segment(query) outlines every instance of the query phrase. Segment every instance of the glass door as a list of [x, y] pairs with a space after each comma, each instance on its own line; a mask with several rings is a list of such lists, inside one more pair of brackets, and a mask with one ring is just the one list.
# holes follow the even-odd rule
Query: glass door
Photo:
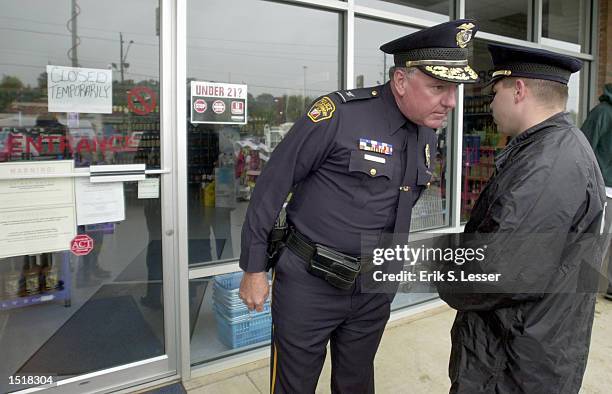
[[172, 263], [162, 228], [162, 198], [170, 184], [162, 167], [162, 129], [160, 121], [160, 29], [158, 0], [94, 2], [82, 0], [8, 1], [0, 4], [0, 28], [3, 38], [0, 43], [0, 230], [0, 392], [12, 392], [47, 384], [62, 385], [62, 392], [87, 392], [127, 386], [174, 373], [177, 361], [172, 348], [174, 330], [164, 318], [174, 313], [164, 306], [164, 284], [168, 290], [168, 264]]

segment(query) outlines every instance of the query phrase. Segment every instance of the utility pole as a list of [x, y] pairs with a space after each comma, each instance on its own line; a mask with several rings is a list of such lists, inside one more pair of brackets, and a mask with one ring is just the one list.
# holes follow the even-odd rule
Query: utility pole
[[120, 31], [120, 71], [121, 83], [123, 86], [124, 80], [124, 63], [123, 48], [123, 44], [124, 42], [122, 37], [122, 33]]
[[77, 33], [77, 17], [80, 13], [80, 8], [77, 4], [77, 0], [71, 0], [71, 17], [69, 21], [69, 25], [68, 29], [71, 33], [72, 45], [68, 52], [69, 58], [71, 59], [72, 67], [78, 67], [78, 55], [77, 48], [79, 44], [79, 39]]
[[[124, 42], [122, 34], [122, 32], [120, 32], [120, 61], [119, 66], [121, 82], [123, 85], [124, 81], [124, 70], [129, 67], [129, 63], [126, 63], [125, 61], [127, 57], [128, 52], [131, 45], [135, 41], [131, 40], [130, 40], [124, 54], [124, 52], [123, 48]], [[117, 68], [115, 64], [116, 63], [112, 63], [112, 67], [116, 69]]]
[[303, 68], [303, 93], [303, 109], [305, 109], [306, 103], [306, 95], [305, 90], [306, 92], [306, 74], [307, 66], [304, 65]]

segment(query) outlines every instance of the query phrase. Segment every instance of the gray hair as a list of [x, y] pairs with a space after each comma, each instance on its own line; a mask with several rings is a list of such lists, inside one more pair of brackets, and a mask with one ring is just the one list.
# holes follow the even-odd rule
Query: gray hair
[[394, 77], [395, 71], [399, 70], [403, 70], [405, 73], [407, 78], [408, 78], [416, 72], [416, 67], [410, 67], [394, 66], [389, 69], [389, 80], [393, 81]]

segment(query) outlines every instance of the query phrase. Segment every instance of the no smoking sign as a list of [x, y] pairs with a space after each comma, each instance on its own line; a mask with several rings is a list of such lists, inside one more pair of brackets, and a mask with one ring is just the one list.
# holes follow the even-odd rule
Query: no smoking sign
[[154, 111], [157, 105], [155, 92], [151, 89], [145, 86], [137, 86], [129, 91], [127, 99], [128, 105], [131, 111], [139, 115], [145, 115]]

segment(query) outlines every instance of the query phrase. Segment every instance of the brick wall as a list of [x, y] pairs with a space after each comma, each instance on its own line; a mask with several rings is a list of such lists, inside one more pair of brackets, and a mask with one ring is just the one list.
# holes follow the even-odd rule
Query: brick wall
[[598, 34], [599, 44], [599, 53], [598, 76], [597, 82], [598, 92], [598, 96], [602, 93], [602, 86], [606, 83], [612, 83], [612, 4], [612, 0], [599, 0], [599, 30]]

